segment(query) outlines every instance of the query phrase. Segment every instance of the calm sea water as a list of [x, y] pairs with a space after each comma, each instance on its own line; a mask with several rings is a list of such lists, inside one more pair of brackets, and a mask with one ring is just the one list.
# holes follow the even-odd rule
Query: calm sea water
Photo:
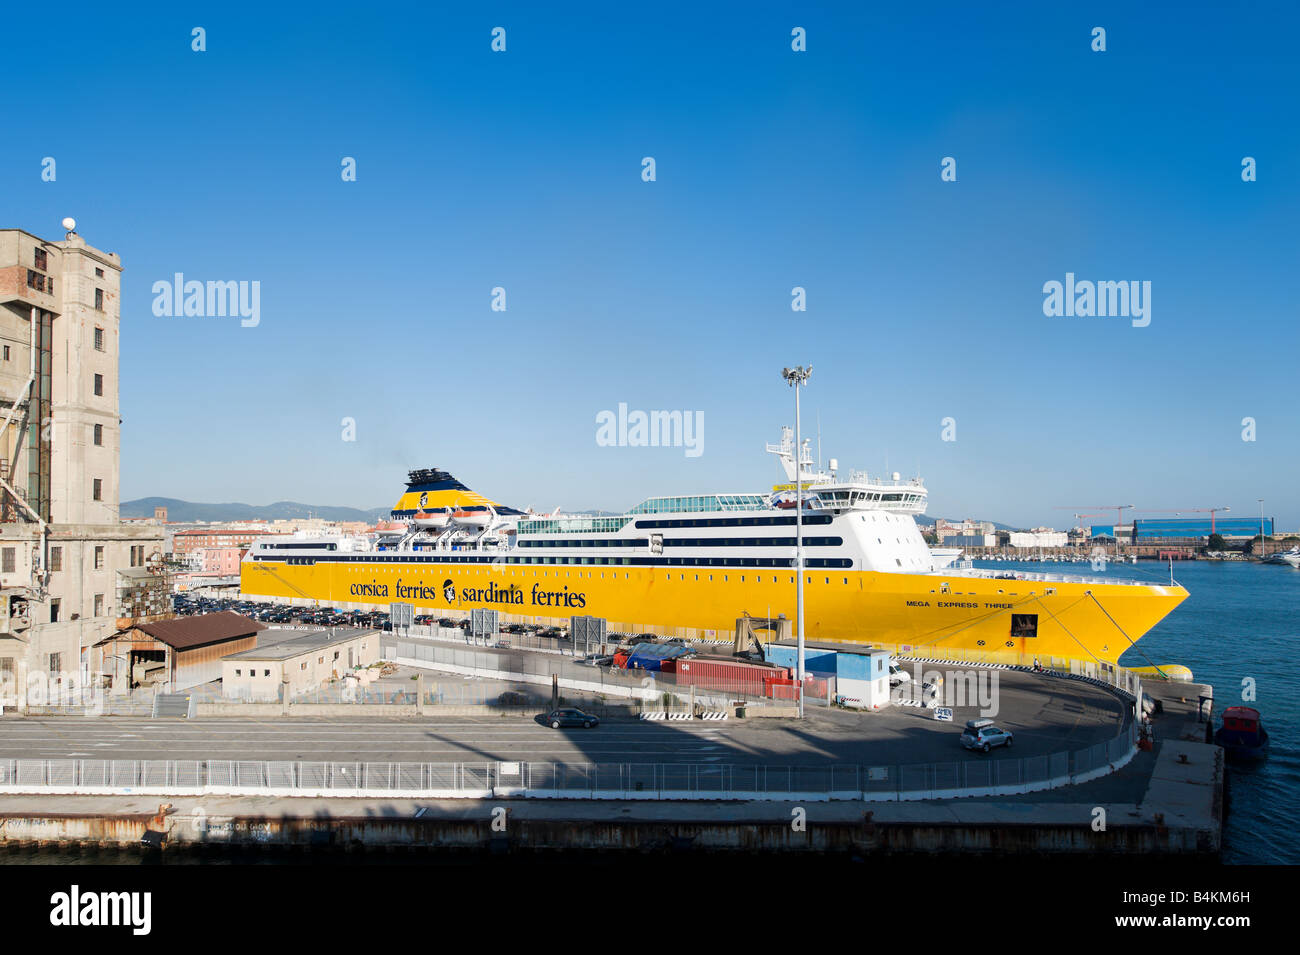
[[[1119, 660], [1125, 665], [1180, 663], [1191, 668], [1195, 682], [1213, 685], [1216, 716], [1226, 707], [1244, 703], [1259, 710], [1270, 736], [1270, 757], [1260, 768], [1229, 768], [1230, 810], [1225, 836], [1225, 863], [1300, 864], [1300, 839], [1295, 822], [1300, 809], [1300, 753], [1295, 746], [1300, 725], [1300, 666], [1300, 571], [1289, 567], [1236, 562], [1185, 561], [1173, 563], [1174, 579], [1188, 589], [1190, 597]], [[1146, 561], [1133, 565], [1109, 564], [1103, 575], [1168, 583], [1169, 565]], [[1089, 564], [976, 562], [980, 566], [1095, 575]], [[1243, 701], [1243, 679], [1254, 680], [1255, 700]]]

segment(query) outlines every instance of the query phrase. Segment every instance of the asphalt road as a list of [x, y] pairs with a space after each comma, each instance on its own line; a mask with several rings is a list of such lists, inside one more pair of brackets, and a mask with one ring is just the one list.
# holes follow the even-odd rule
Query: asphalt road
[[899, 708], [868, 714], [809, 708], [809, 719], [662, 723], [612, 719], [594, 730], [554, 730], [527, 719], [432, 717], [416, 718], [148, 719], [121, 717], [0, 717], [0, 758], [308, 760], [382, 762], [472, 762], [514, 760], [579, 762], [720, 763], [816, 766], [834, 763], [879, 765], [1030, 756], [1083, 747], [1116, 736], [1122, 727], [1123, 708], [1119, 700], [1102, 689], [1075, 682], [1001, 670], [996, 721], [1015, 735], [1015, 746], [986, 756], [962, 750], [956, 741], [964, 720], [981, 715], [975, 707], [957, 708], [952, 724], [934, 720], [930, 710]]

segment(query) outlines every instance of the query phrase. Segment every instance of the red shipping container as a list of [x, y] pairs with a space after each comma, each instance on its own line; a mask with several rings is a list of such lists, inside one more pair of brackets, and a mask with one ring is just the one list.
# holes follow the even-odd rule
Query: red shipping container
[[764, 682], [776, 675], [784, 675], [786, 670], [741, 660], [709, 659], [695, 657], [678, 660], [675, 674], [677, 685], [693, 685], [703, 689], [742, 693], [758, 696], [764, 695]]

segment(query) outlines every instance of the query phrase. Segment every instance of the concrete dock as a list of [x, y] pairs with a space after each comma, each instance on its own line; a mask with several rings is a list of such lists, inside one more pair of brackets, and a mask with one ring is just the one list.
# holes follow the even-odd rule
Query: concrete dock
[[1204, 742], [1205, 730], [1196, 713], [1204, 689], [1195, 684], [1162, 684], [1153, 688], [1162, 708], [1151, 720], [1154, 743], [1120, 771], [1081, 785], [1017, 796], [874, 803], [846, 799], [802, 804], [777, 801], [649, 801], [493, 798], [448, 800], [211, 796], [174, 798], [162, 812], [158, 796], [0, 795], [0, 846], [140, 847], [147, 839], [165, 852], [224, 851], [237, 848], [321, 851], [418, 850], [502, 853], [597, 850], [619, 852], [700, 851], [880, 854], [909, 853], [1041, 854], [1112, 853], [1214, 858], [1221, 848], [1224, 767], [1222, 750]]

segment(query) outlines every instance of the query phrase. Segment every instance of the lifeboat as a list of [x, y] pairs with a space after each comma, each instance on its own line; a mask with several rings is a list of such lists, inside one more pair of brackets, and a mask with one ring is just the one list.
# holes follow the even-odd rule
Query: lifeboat
[[493, 517], [490, 511], [485, 509], [477, 511], [463, 510], [456, 510], [452, 515], [452, 520], [459, 526], [473, 528], [485, 528], [491, 524]]
[[395, 522], [386, 524], [377, 524], [375, 530], [379, 537], [403, 536], [409, 529], [405, 524]]
[[442, 528], [446, 527], [450, 519], [448, 512], [444, 510], [431, 512], [420, 510], [412, 517], [412, 523], [416, 526], [422, 528]]

